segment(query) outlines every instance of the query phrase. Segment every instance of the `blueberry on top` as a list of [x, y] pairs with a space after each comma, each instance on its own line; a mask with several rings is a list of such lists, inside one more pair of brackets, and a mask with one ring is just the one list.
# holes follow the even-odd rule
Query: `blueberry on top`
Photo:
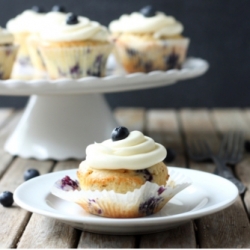
[[57, 12], [66, 13], [66, 10], [64, 6], [58, 5], [56, 5], [52, 7], [51, 11], [53, 12]]
[[128, 129], [125, 127], [116, 127], [112, 132], [111, 136], [112, 140], [112, 141], [116, 141], [124, 139], [127, 137], [128, 137], [129, 133], [130, 133]]
[[0, 202], [4, 207], [8, 207], [12, 206], [12, 205], [14, 201], [13, 197], [13, 193], [8, 191], [4, 191], [4, 192], [0, 194]]
[[66, 22], [68, 25], [73, 25], [79, 23], [78, 16], [72, 13], [68, 15]]
[[38, 170], [34, 169], [29, 169], [25, 171], [24, 176], [24, 180], [26, 181], [35, 177], [39, 176], [40, 174]]
[[151, 17], [155, 16], [156, 10], [150, 5], [143, 7], [140, 11], [140, 13], [146, 17]]
[[41, 13], [45, 13], [45, 11], [42, 7], [38, 6], [34, 6], [31, 8], [34, 12]]

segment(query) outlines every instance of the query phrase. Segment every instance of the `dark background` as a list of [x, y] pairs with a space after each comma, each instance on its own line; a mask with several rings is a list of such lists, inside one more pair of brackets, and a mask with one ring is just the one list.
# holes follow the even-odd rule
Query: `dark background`
[[[168, 15], [172, 15], [184, 25], [184, 35], [189, 37], [191, 41], [188, 55], [205, 59], [210, 63], [210, 69], [206, 74], [198, 78], [180, 82], [171, 86], [137, 91], [133, 91], [109, 94], [105, 95], [112, 109], [118, 106], [157, 108], [206, 107], [210, 108], [215, 107], [250, 107], [249, 83], [250, 63], [250, 24], [249, 20], [250, 12], [250, 0], [135, 0], [93, 0], [89, 1], [69, 0], [0, 0], [0, 25], [4, 27], [7, 21], [18, 14], [34, 5], [43, 6], [48, 12], [54, 4], [61, 4], [65, 6], [69, 12], [74, 12], [77, 14], [86, 16], [107, 26], [111, 20], [116, 19], [122, 14], [137, 11], [142, 7], [149, 4], [153, 5], [160, 11], [164, 12]], [[27, 97], [0, 96], [0, 107], [23, 107], [26, 103]]]

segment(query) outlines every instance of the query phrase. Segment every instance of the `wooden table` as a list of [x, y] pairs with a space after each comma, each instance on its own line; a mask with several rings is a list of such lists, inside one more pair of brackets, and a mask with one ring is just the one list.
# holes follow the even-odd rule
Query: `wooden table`
[[[79, 231], [58, 221], [37, 214], [33, 214], [21, 208], [14, 204], [11, 208], [0, 207], [0, 248], [250, 248], [250, 228], [249, 224], [250, 204], [250, 192], [247, 190], [243, 197], [239, 196], [236, 202], [228, 208], [214, 214], [196, 220], [170, 230], [154, 234], [131, 236], [102, 235]], [[172, 148], [177, 154], [176, 159], [168, 165], [201, 170], [208, 172], [213, 172], [215, 166], [211, 163], [195, 163], [188, 158], [186, 145], [194, 137], [204, 138], [211, 143], [215, 149], [218, 147], [222, 134], [228, 130], [235, 129], [246, 131], [246, 138], [250, 139], [250, 109], [215, 109], [211, 110], [203, 109], [193, 109], [171, 110], [166, 109], [156, 110], [146, 110], [138, 108], [117, 108], [114, 113], [120, 123], [132, 130], [141, 130], [168, 148]], [[62, 162], [58, 162], [50, 160], [44, 161], [38, 161], [34, 159], [25, 159], [11, 156], [3, 150], [4, 142], [15, 126], [21, 116], [22, 112], [9, 109], [0, 109], [0, 192], [7, 190], [12, 191], [23, 182], [23, 174], [26, 169], [35, 168], [39, 170], [41, 174], [67, 169], [78, 168], [79, 161], [70, 160]], [[245, 153], [244, 158], [234, 169], [237, 175], [249, 189], [250, 185], [250, 153]]]

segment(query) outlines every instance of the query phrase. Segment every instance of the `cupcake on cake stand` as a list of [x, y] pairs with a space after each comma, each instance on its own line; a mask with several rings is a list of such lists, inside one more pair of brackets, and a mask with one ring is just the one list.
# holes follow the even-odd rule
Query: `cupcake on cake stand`
[[148, 73], [139, 73], [127, 74], [119, 72], [118, 73], [114, 63], [109, 63], [108, 74], [104, 77], [86, 77], [78, 80], [64, 79], [52, 80], [42, 79], [30, 80], [26, 81], [13, 79], [0, 81], [0, 95], [26, 96], [30, 97], [21, 119], [13, 133], [7, 140], [4, 147], [8, 153], [25, 158], [33, 158], [41, 160], [51, 159], [60, 160], [64, 160], [69, 158], [80, 159], [85, 158], [85, 148], [95, 140], [100, 142], [110, 137], [110, 132], [118, 125], [103, 95], [105, 93], [128, 91], [166, 86], [184, 80], [200, 76], [206, 72], [209, 66], [205, 60], [194, 58], [188, 58], [184, 64], [181, 70], [155, 71]]

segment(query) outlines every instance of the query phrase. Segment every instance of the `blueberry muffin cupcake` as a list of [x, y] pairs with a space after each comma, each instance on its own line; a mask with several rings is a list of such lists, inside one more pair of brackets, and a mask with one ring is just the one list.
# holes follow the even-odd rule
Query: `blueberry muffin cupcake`
[[44, 29], [48, 29], [48, 26], [51, 30], [53, 26], [54, 25], [63, 21], [65, 20], [67, 15], [65, 7], [60, 5], [56, 5], [52, 7], [51, 11], [45, 14], [41, 20], [41, 23], [37, 26], [37, 30], [28, 36], [27, 41], [29, 55], [33, 66], [37, 71], [37, 73], [42, 72], [46, 72], [46, 68], [42, 58], [41, 55], [39, 48], [40, 36], [40, 32]]
[[0, 27], [0, 79], [3, 80], [8, 79], [10, 78], [14, 62], [15, 62], [16, 55], [18, 51], [18, 45], [14, 44], [14, 37], [10, 32], [5, 29]]
[[23, 11], [22, 13], [11, 19], [7, 22], [6, 26], [7, 30], [13, 34], [14, 35], [15, 43], [19, 44], [20, 46], [17, 57], [17, 62], [19, 66], [24, 67], [28, 67], [32, 66], [31, 60], [30, 59], [28, 46], [27, 42], [27, 38], [33, 33], [37, 32], [42, 23], [43, 15], [44, 17], [44, 12], [42, 8], [37, 6], [35, 6], [31, 8], [33, 9]]
[[100, 216], [114, 218], [126, 218], [141, 217], [150, 215], [160, 211], [163, 207], [172, 197], [191, 183], [184, 178], [176, 175], [171, 176], [166, 165], [162, 162], [167, 153], [166, 150], [161, 144], [155, 143], [153, 139], [144, 135], [139, 131], [135, 131], [129, 132], [127, 128], [123, 127], [117, 127], [112, 133], [111, 139], [105, 141], [101, 143], [95, 143], [88, 146], [86, 150], [86, 160], [81, 163], [77, 172], [77, 180], [73, 181], [68, 175], [57, 182], [52, 189], [53, 194], [63, 199], [77, 203], [87, 212]]
[[189, 45], [189, 38], [182, 37], [183, 25], [173, 17], [160, 12], [155, 11], [151, 6], [146, 6], [139, 11], [128, 15], [123, 15], [117, 20], [112, 21], [109, 25], [109, 28], [112, 34], [111, 39], [115, 46], [114, 53], [118, 62], [121, 64], [128, 73], [140, 72], [144, 72], [146, 73], [151, 71], [160, 70], [180, 69], [186, 57], [186, 53]]
[[94, 76], [101, 77], [105, 75], [106, 63], [108, 57], [112, 49], [112, 45], [108, 40], [109, 34], [107, 28], [101, 25], [97, 22], [92, 21], [87, 18], [70, 13], [64, 20], [53, 25], [53, 30], [49, 26], [40, 33], [41, 41], [39, 46], [41, 54], [50, 78], [54, 79], [65, 78], [78, 79], [87, 76]]

